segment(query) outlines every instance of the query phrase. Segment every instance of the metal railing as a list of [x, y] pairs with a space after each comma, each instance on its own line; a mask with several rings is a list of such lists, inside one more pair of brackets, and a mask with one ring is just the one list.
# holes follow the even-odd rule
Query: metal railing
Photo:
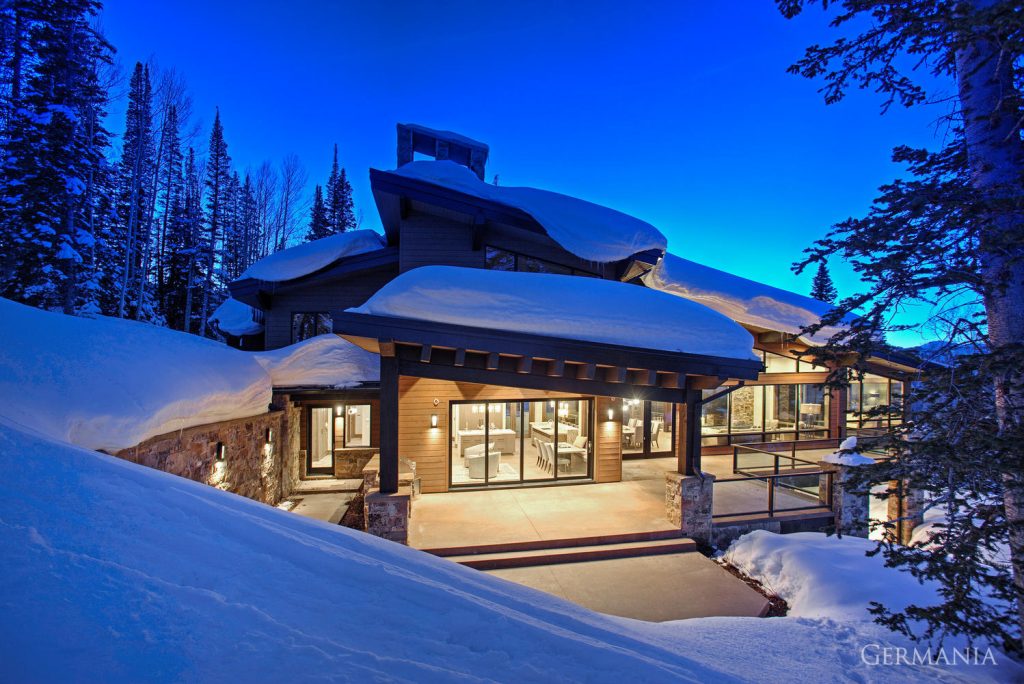
[[[715, 480], [716, 495], [713, 500], [717, 503], [730, 499], [729, 489], [735, 489], [741, 492], [736, 498], [744, 501], [738, 507], [727, 504], [728, 510], [712, 514], [712, 519], [742, 516], [765, 515], [771, 519], [782, 513], [817, 510], [832, 507], [832, 473], [821, 470], [816, 462], [797, 456], [797, 442], [778, 442], [774, 443], [759, 443], [757, 447], [749, 445], [733, 445], [733, 472], [736, 476]], [[764, 485], [765, 498], [764, 508], [748, 507], [746, 502], [754, 491], [751, 485]]]

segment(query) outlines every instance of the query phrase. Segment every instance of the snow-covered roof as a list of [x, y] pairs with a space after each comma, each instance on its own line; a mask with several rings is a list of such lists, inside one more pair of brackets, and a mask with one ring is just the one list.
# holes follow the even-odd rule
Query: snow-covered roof
[[426, 266], [403, 273], [372, 296], [366, 303], [350, 312], [453, 324], [648, 349], [746, 360], [754, 359], [752, 335], [735, 322], [705, 306], [642, 287], [616, 281], [551, 274], [499, 271], [446, 266]]
[[[740, 323], [754, 327], [798, 335], [803, 327], [820, 321], [822, 315], [833, 309], [831, 304], [738, 276], [666, 253], [656, 266], [642, 277], [648, 287], [682, 297], [709, 307]], [[815, 335], [800, 337], [805, 343], [820, 344], [835, 332], [835, 328], [824, 328]]]
[[650, 224], [621, 212], [580, 199], [545, 190], [526, 187], [497, 186], [482, 182], [470, 169], [451, 161], [415, 161], [401, 166], [393, 173], [447, 188], [524, 211], [537, 221], [554, 241], [583, 260], [601, 263], [615, 262], [647, 250], [665, 250], [667, 242], [665, 236]]
[[385, 245], [384, 239], [373, 230], [357, 230], [338, 234], [292, 247], [267, 256], [253, 264], [240, 275], [239, 280], [250, 278], [270, 282], [281, 282], [295, 279], [323, 269], [339, 259], [382, 249]]
[[455, 132], [427, 127], [419, 124], [410, 123], [401, 125], [414, 132], [428, 136], [458, 143], [470, 147], [477, 147], [485, 150], [489, 150], [488, 145], [484, 143]]
[[240, 337], [246, 335], [260, 334], [264, 328], [263, 324], [255, 321], [254, 316], [255, 308], [229, 297], [222, 302], [208, 319], [210, 323], [224, 333]]
[[104, 317], [91, 319], [46, 312], [0, 298], [0, 417], [54, 438], [91, 448], [114, 451], [136, 445], [147, 438], [187, 427], [265, 413], [272, 394], [270, 378], [253, 356], [212, 340], [143, 323]]
[[275, 387], [329, 387], [336, 388], [351, 387], [361, 383], [378, 381], [380, 365], [378, 356], [332, 334], [327, 334], [315, 337], [290, 346], [271, 351], [255, 353], [254, 357], [269, 373]]

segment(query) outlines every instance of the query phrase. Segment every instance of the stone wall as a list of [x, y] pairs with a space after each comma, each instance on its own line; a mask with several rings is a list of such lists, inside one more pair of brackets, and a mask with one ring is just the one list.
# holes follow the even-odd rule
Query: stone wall
[[[300, 478], [301, 460], [298, 451], [299, 410], [288, 401], [287, 395], [277, 395], [271, 411], [261, 415], [189, 428], [151, 438], [136, 446], [115, 453], [120, 458], [206, 484], [272, 505], [277, 503], [292, 490]], [[224, 460], [217, 460], [217, 447], [219, 443], [225, 446]], [[267, 442], [268, 429], [273, 431], [273, 441]]]
[[378, 452], [378, 448], [348, 448], [344, 449], [336, 449], [334, 453], [334, 477], [341, 479], [358, 479], [363, 477], [363, 469]]

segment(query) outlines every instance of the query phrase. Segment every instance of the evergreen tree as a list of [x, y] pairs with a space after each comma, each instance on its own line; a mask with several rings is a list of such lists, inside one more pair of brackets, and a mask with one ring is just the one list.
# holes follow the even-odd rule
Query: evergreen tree
[[[878, 348], [877, 338], [891, 315], [906, 303], [925, 302], [938, 311], [935, 319], [946, 329], [949, 345], [967, 345], [975, 353], [949, 357], [950, 368], [927, 371], [920, 397], [912, 402], [910, 425], [892, 436], [893, 462], [864, 469], [866, 480], [902, 479], [946, 512], [946, 526], [929, 548], [882, 544], [887, 562], [940, 585], [939, 601], [932, 605], [912, 605], [902, 610], [876, 604], [877, 619], [894, 629], [926, 638], [951, 633], [990, 639], [1018, 652], [1024, 623], [1024, 443], [1024, 217], [1020, 202], [1024, 168], [1024, 102], [1019, 88], [1024, 45], [1017, 2], [989, 0], [952, 3], [843, 0], [834, 27], [856, 22], [861, 33], [811, 48], [790, 70], [808, 77], [824, 77], [826, 103], [838, 101], [852, 85], [885, 94], [885, 108], [896, 101], [911, 107], [928, 102], [928, 95], [904, 68], [908, 64], [929, 66], [936, 77], [954, 82], [957, 106], [940, 150], [897, 148], [893, 159], [908, 166], [910, 178], [885, 185], [866, 218], [845, 220], [812, 247], [797, 271], [839, 253], [869, 284], [868, 290], [846, 300], [821, 323], [837, 324], [844, 314], [859, 310], [863, 313], [814, 355], [865, 358]], [[777, 0], [784, 14], [794, 17], [811, 1]], [[993, 561], [994, 551], [1009, 547], [1010, 564]]]
[[834, 286], [825, 261], [820, 261], [816, 273], [813, 279], [810, 296], [813, 298], [823, 302], [834, 303], [838, 295], [836, 288]]
[[326, 197], [327, 222], [331, 233], [339, 233], [355, 229], [357, 225], [354, 209], [351, 186], [347, 179], [345, 169], [339, 167], [337, 145], [335, 144], [331, 171], [327, 182]]
[[320, 185], [316, 185], [314, 195], [314, 199], [311, 211], [311, 216], [309, 230], [306, 236], [306, 241], [311, 241], [327, 237], [332, 234], [327, 219], [326, 207], [324, 201], [322, 189]]
[[[177, 107], [171, 103], [168, 107], [163, 121], [161, 134], [162, 140], [161, 144], [160, 179], [158, 189], [158, 200], [160, 215], [157, 229], [155, 271], [156, 278], [155, 295], [165, 320], [170, 320], [172, 313], [169, 309], [169, 260], [174, 256], [171, 246], [171, 233], [177, 229], [182, 220], [181, 213], [184, 207], [183, 196], [184, 186], [183, 165]], [[176, 320], [180, 320], [180, 311], [173, 313]], [[179, 240], [173, 247], [181, 248], [182, 244]]]
[[201, 247], [204, 251], [204, 278], [199, 316], [200, 332], [205, 336], [213, 335], [213, 331], [209, 327], [207, 319], [222, 297], [220, 280], [215, 273], [221, 261], [219, 253], [229, 219], [231, 178], [230, 161], [218, 109], [211, 132], [206, 170], [207, 208], [206, 219], [207, 229]]
[[11, 48], [19, 54], [4, 61], [10, 72], [5, 81], [18, 106], [5, 109], [6, 122], [0, 140], [0, 250], [0, 295], [39, 307], [73, 313], [94, 308], [98, 295], [96, 210], [102, 203], [102, 179], [109, 136], [102, 123], [107, 95], [99, 80], [99, 68], [111, 60], [111, 47], [90, 24], [100, 5], [94, 0], [25, 0], [9, 8], [18, 27]]

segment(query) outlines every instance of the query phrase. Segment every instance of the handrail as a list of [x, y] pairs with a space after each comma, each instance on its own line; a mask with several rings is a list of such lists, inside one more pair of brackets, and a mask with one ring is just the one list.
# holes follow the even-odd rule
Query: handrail
[[812, 472], [808, 472], [736, 477], [717, 479], [713, 481], [713, 486], [730, 483], [741, 482], [764, 481], [767, 485], [767, 509], [712, 514], [712, 519], [751, 515], [758, 515], [765, 514], [770, 518], [776, 517], [776, 487], [781, 486], [778, 482], [781, 478], [824, 476], [826, 481], [825, 501], [820, 500], [813, 505], [784, 508], [784, 512], [792, 512], [827, 508], [831, 510], [833, 506], [833, 482], [834, 472], [820, 470]]

